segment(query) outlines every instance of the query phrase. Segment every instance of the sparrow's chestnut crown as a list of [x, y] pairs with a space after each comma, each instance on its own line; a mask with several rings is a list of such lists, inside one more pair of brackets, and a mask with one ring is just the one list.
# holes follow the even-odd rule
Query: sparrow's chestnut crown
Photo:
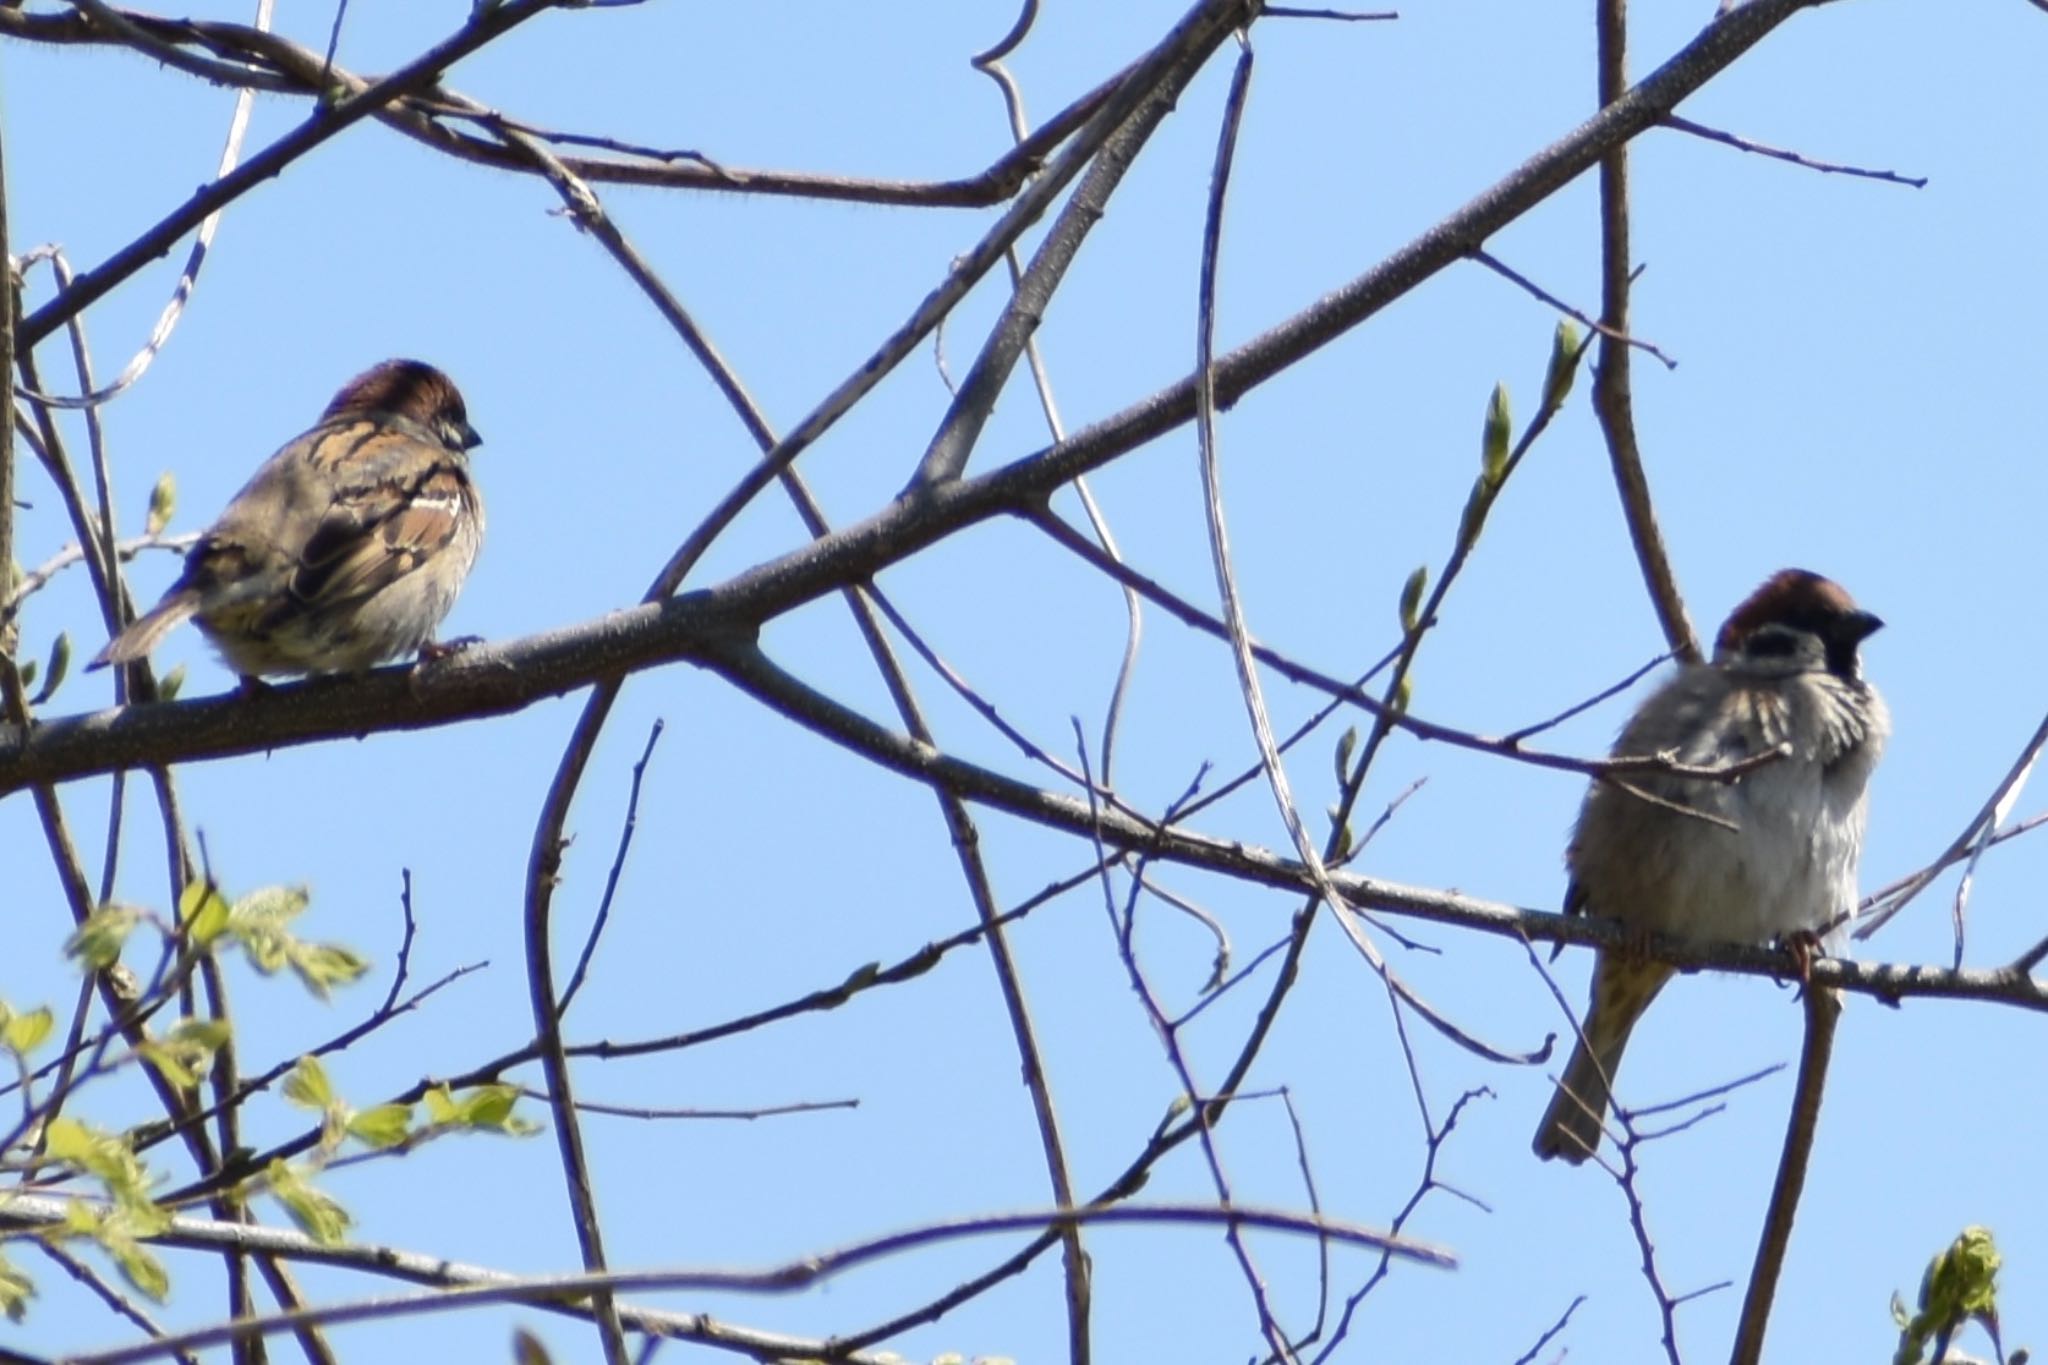
[[1827, 670], [1848, 678], [1858, 677], [1857, 645], [1884, 624], [1878, 616], [1858, 608], [1846, 590], [1831, 580], [1807, 570], [1790, 568], [1775, 573], [1732, 612], [1716, 638], [1716, 658], [1743, 655], [1753, 659], [1791, 657], [1799, 652], [1802, 635], [1818, 642]]
[[481, 443], [482, 438], [467, 420], [465, 402], [451, 379], [436, 368], [418, 360], [397, 358], [379, 363], [348, 382], [337, 393], [321, 417], [323, 421], [339, 416], [365, 412], [386, 412], [404, 416], [426, 428], [451, 449], [468, 450]]

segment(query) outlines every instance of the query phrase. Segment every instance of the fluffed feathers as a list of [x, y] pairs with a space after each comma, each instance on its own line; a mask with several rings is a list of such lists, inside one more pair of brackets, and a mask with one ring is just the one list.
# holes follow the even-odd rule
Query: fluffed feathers
[[[1683, 667], [1633, 713], [1614, 748], [1616, 757], [1666, 754], [1687, 766], [1714, 767], [1777, 751], [1777, 759], [1731, 782], [1648, 771], [1590, 785], [1565, 857], [1572, 877], [1565, 910], [1612, 918], [1634, 931], [1711, 942], [1762, 942], [1827, 931], [1853, 912], [1867, 806], [1866, 784], [1890, 730], [1884, 703], [1860, 674], [1859, 643], [1882, 624], [1833, 582], [1805, 570], [1787, 569], [1774, 575], [1736, 609], [1718, 634], [1713, 661]], [[1598, 1147], [1615, 1072], [1635, 1021], [1671, 974], [1668, 968], [1642, 958], [1603, 951], [1597, 961], [1583, 1045], [1576, 1049], [1533, 1141], [1537, 1155], [1581, 1162]]]
[[480, 442], [453, 382], [419, 361], [393, 359], [360, 374], [336, 394], [317, 425], [281, 448], [254, 475], [189, 552], [183, 573], [156, 608], [117, 635], [93, 662], [93, 668], [143, 657], [176, 625], [192, 617], [232, 668], [243, 675], [360, 671], [428, 645], [473, 564], [485, 525], [482, 502], [469, 472], [467, 451]]

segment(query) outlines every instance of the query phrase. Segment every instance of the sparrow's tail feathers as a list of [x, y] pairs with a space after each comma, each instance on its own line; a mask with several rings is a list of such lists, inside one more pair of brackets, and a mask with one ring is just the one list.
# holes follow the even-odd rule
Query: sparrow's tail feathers
[[1659, 962], [1602, 954], [1595, 969], [1592, 1003], [1583, 1027], [1584, 1037], [1576, 1046], [1533, 1141], [1533, 1150], [1542, 1159], [1560, 1158], [1576, 1166], [1595, 1152], [1603, 1134], [1611, 1083], [1637, 1019], [1673, 973], [1671, 968]]
[[168, 596], [154, 608], [121, 631], [88, 665], [88, 670], [129, 662], [146, 657], [167, 633], [193, 616], [201, 604], [198, 589], [188, 589]]

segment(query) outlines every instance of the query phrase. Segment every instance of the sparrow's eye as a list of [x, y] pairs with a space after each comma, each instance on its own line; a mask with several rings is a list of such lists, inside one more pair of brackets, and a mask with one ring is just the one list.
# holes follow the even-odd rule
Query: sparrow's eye
[[1745, 652], [1753, 657], [1790, 657], [1798, 648], [1798, 634], [1781, 626], [1765, 626], [1754, 632], [1746, 643]]

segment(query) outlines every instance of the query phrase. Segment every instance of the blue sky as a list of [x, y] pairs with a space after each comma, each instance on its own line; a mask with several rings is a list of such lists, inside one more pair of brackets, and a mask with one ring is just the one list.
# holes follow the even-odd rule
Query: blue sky
[[[1635, 363], [1638, 427], [1678, 577], [1703, 631], [1777, 566], [1830, 574], [1889, 623], [1864, 652], [1897, 726], [1873, 790], [1866, 888], [1919, 868], [1963, 827], [2039, 720], [2048, 636], [2033, 605], [2040, 550], [2046, 16], [2019, 0], [1861, 0], [1801, 14], [1681, 108], [1685, 116], [1814, 156], [1929, 177], [1923, 190], [1813, 173], [1663, 130], [1635, 143], [1636, 330], [1681, 363]], [[381, 128], [359, 126], [230, 208], [187, 318], [148, 376], [105, 414], [128, 529], [163, 469], [179, 476], [178, 528], [195, 529], [357, 369], [399, 353], [445, 367], [479, 428], [490, 538], [449, 630], [512, 638], [625, 606], [754, 455], [744, 432], [664, 324], [535, 179], [453, 162]], [[799, 730], [711, 676], [677, 665], [630, 683], [573, 812], [557, 954], [581, 945], [650, 724], [665, 719], [613, 920], [567, 1035], [635, 1039], [710, 1024], [828, 985], [965, 927], [973, 912], [932, 798]], [[968, 950], [912, 983], [707, 1049], [579, 1071], [586, 1099], [722, 1109], [857, 1097], [860, 1107], [742, 1123], [585, 1120], [616, 1264], [756, 1266], [942, 1216], [1047, 1203], [1037, 1138], [986, 953]], [[572, 698], [500, 720], [181, 769], [183, 802], [229, 888], [310, 883], [308, 930], [376, 956], [373, 978], [325, 1005], [237, 968], [233, 1000], [251, 1070], [329, 1037], [381, 998], [398, 941], [400, 869], [414, 875], [417, 977], [491, 963], [330, 1066], [359, 1104], [506, 1051], [529, 1036], [518, 911], [531, 824], [578, 705]], [[1394, 643], [1401, 581], [1448, 553], [1495, 381], [1533, 412], [1555, 314], [1478, 265], [1452, 269], [1242, 401], [1219, 426], [1232, 543], [1255, 634], [1328, 672], [1356, 671]], [[1420, 3], [1389, 25], [1263, 21], [1224, 239], [1219, 341], [1240, 343], [1368, 268], [1592, 111], [1589, 7]], [[981, 4], [643, 6], [543, 16], [449, 72], [451, 86], [533, 123], [699, 150], [729, 165], [912, 179], [969, 175], [1006, 145], [998, 96], [965, 60], [1008, 28], [1011, 9]], [[1990, 1223], [2005, 1250], [2008, 1343], [2048, 1343], [2048, 1202], [2040, 1193], [2035, 1019], [1978, 1005], [1851, 1000], [1772, 1334], [1772, 1359], [1875, 1358], [1894, 1344], [1885, 1304], [1964, 1223]], [[1460, 1256], [1456, 1273], [1401, 1269], [1373, 1298], [1343, 1357], [1513, 1360], [1583, 1292], [1567, 1337], [1574, 1362], [1640, 1362], [1660, 1349], [1620, 1194], [1599, 1171], [1539, 1165], [1526, 1150], [1549, 1080], [1418, 1040], [1433, 1109], [1480, 1085], [1439, 1172], [1492, 1211], [1432, 1194], [1409, 1231]], [[609, 188], [606, 204], [786, 430], [908, 314], [996, 213]], [[1479, 731], [1512, 729], [1592, 693], [1660, 651], [1582, 388], [1514, 479], [1416, 669], [1416, 712]], [[134, 55], [3, 44], [0, 62], [12, 250], [54, 240], [81, 270], [116, 249], [211, 176], [232, 98]], [[1178, 105], [1086, 245], [1040, 334], [1069, 426], [1112, 414], [1190, 369], [1201, 216], [1229, 62], [1215, 61]], [[952, 663], [1042, 745], [1071, 753], [1071, 716], [1096, 733], [1123, 641], [1120, 597], [1036, 533], [994, 523], [888, 572], [881, 584]], [[1383, 1226], [1418, 1179], [1420, 1129], [1382, 992], [1328, 923], [1251, 1083], [1290, 1088], [1327, 1212]], [[1096, 893], [1039, 910], [1015, 935], [1080, 1188], [1097, 1189], [1140, 1148], [1177, 1091], [1116, 959]], [[1578, 779], [1405, 739], [1389, 746], [1361, 809], [1427, 780], [1356, 866], [1371, 875], [1552, 908]], [[519, 1271], [571, 1269], [577, 1259], [551, 1139], [453, 1141], [328, 1176], [364, 1239]], [[1790, 1073], [1744, 1090], [1709, 1124], [1651, 1150], [1641, 1188], [1673, 1288], [1738, 1282], [1681, 1310], [1688, 1360], [1726, 1350], [1777, 1153]], [[1118, 1229], [1094, 1233], [1099, 1360], [1244, 1358], [1260, 1349], [1247, 1291], [1219, 1235]], [[1126, 798], [1160, 810], [1206, 761], [1233, 773], [1252, 753], [1227, 653], [1152, 611], [1117, 761]], [[1640, 1103], [1685, 1094], [1797, 1055], [1793, 994], [1761, 980], [1690, 977], [1671, 988], [1637, 1033], [1621, 1088]], [[927, 350], [906, 363], [802, 462], [835, 523], [864, 517], [903, 485], [948, 398]], [[1213, 601], [1192, 434], [1183, 428], [1104, 470], [1094, 486], [1133, 564], [1197, 600]], [[1518, 945], [1429, 926], [1395, 963], [1440, 1008], [1498, 1044], [1532, 1048], [1562, 1023]], [[855, 1330], [945, 1289], [1003, 1254], [999, 1240], [903, 1258], [784, 1300], [676, 1296], [657, 1302], [800, 1335]], [[1044, 118], [1142, 50], [1179, 12], [1172, 0], [1048, 4], [1012, 68]], [[68, 1001], [67, 918], [27, 799], [0, 801], [9, 937], [0, 995], [15, 1005]], [[917, 1360], [950, 1350], [1046, 1361], [1065, 1349], [1056, 1259], [892, 1347]], [[1579, 180], [1488, 243], [1499, 258], [1588, 309], [1598, 304], [1596, 197]], [[343, 1351], [390, 1359], [502, 1351], [510, 1320], [534, 1326], [564, 1360], [593, 1358], [587, 1331], [533, 1314], [483, 1314], [337, 1331]], [[823, 601], [766, 632], [777, 660], [873, 717], [893, 714], [841, 605]], [[2001, 964], [2041, 937], [2042, 846], [2024, 839], [1987, 859], [1972, 899], [1968, 961]], [[1285, 1114], [1260, 1102], [1232, 1114], [1222, 1144], [1240, 1199], [1306, 1206]], [[388, 70], [460, 23], [464, 4], [353, 7], [339, 58], [357, 72]], [[1010, 904], [1082, 865], [1076, 840], [987, 814], [981, 832], [998, 893]], [[1164, 868], [1158, 878], [1225, 921], [1242, 962], [1283, 932], [1294, 898]], [[45, 1298], [4, 1340], [35, 1351], [113, 1342], [116, 1330], [55, 1268], [24, 1254]], [[1185, 919], [1150, 905], [1140, 938], [1156, 986], [1184, 1008], [1206, 979], [1212, 945]], [[103, 375], [142, 342], [175, 276], [160, 263], [88, 314]], [[801, 542], [786, 505], [763, 498], [710, 556], [700, 586]], [[1860, 952], [1895, 962], [1947, 961], [1949, 878]], [[1045, 781], [922, 671], [917, 683], [949, 752]], [[1287, 1323], [1313, 1317], [1313, 1247], [1261, 1237], [1255, 1249]], [[1024, 383], [1007, 392], [970, 465], [984, 471], [1046, 443]], [[89, 653], [97, 620], [75, 573], [30, 609], [24, 654], [66, 627]], [[1220, 1074], [1264, 984], [1227, 996], [1189, 1036], [1199, 1075]], [[1639, 6], [1633, 68], [1647, 71], [1710, 17], [1704, 4]], [[153, 811], [134, 793], [120, 895], [164, 904]], [[34, 564], [70, 538], [48, 485], [24, 465], [18, 555]], [[1202, 830], [1277, 847], [1283, 833], [1256, 787], [1203, 815]], [[1003, 298], [993, 279], [948, 324], [947, 359], [958, 375]], [[219, 1314], [210, 1268], [178, 1255], [172, 1323]], [[124, 1080], [89, 1093], [83, 1115], [116, 1127], [149, 1117], [149, 1097]], [[1208, 1173], [1186, 1146], [1153, 1177], [1148, 1198], [1208, 1198]], [[196, 695], [233, 685], [190, 631], [165, 648]], [[1556, 748], [1600, 753], [1631, 703], [1618, 700], [1556, 733]], [[82, 847], [103, 845], [106, 782], [64, 789]], [[1304, 807], [1328, 801], [1330, 734], [1291, 765]], [[250, 1106], [251, 1141], [277, 1141], [303, 1120], [274, 1096]], [[297, 124], [301, 101], [261, 100], [252, 150]], [[284, 5], [283, 30], [318, 48], [332, 11]], [[100, 675], [65, 684], [53, 713], [107, 705]], [[377, 1282], [309, 1268], [313, 1296], [377, 1293]], [[1316, 700], [1268, 680], [1283, 727]], [[162, 556], [133, 571], [146, 596], [175, 572]], [[1589, 958], [1559, 966], [1576, 1005]], [[1370, 1269], [1340, 1256], [1340, 1295]]]

